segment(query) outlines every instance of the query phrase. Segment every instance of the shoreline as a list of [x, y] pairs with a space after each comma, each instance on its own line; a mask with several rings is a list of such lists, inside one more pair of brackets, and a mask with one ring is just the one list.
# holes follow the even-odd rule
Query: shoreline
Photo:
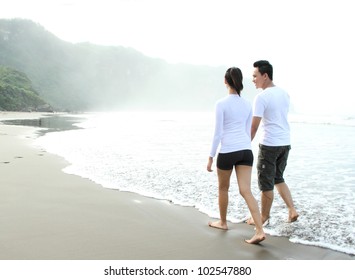
[[[246, 224], [229, 224], [230, 230], [226, 231], [210, 228], [207, 224], [210, 218], [193, 207], [186, 207], [172, 204], [167, 201], [146, 197], [133, 193], [108, 189], [87, 179], [61, 171], [69, 164], [63, 158], [49, 153], [33, 145], [34, 133], [39, 128], [0, 124], [0, 134], [2, 141], [2, 150], [0, 157], [0, 260], [7, 260], [223, 260], [354, 260], [355, 256], [319, 247], [292, 243], [286, 238], [267, 235], [266, 240], [259, 245], [249, 245], [243, 241], [253, 235], [253, 227]], [[49, 114], [15, 113], [0, 114], [0, 122], [5, 118], [10, 119], [39, 117]]]

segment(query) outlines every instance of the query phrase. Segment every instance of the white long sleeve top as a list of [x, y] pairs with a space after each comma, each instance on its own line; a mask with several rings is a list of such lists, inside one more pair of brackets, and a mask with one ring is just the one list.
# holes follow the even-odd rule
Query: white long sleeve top
[[226, 97], [221, 99], [216, 103], [215, 112], [215, 126], [214, 135], [210, 152], [210, 157], [215, 157], [218, 148], [220, 145], [219, 153], [226, 153], [243, 150], [251, 150], [251, 135], [252, 107], [250, 102], [236, 94], [230, 94]]

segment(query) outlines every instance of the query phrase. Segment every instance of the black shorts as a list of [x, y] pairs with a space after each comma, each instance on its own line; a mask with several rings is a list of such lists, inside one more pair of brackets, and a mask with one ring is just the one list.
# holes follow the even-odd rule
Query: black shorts
[[242, 151], [238, 151], [229, 153], [219, 153], [217, 159], [217, 168], [223, 170], [229, 170], [233, 169], [234, 166], [241, 165], [252, 166], [253, 164], [253, 158], [254, 160], [253, 154], [251, 150], [240, 150]]
[[279, 184], [285, 182], [283, 175], [284, 171], [286, 167], [289, 153], [291, 146], [277, 146], [273, 147], [260, 144], [259, 146], [258, 161], [257, 165], [258, 183], [259, 189], [262, 191], [270, 191], [274, 189], [274, 184]]

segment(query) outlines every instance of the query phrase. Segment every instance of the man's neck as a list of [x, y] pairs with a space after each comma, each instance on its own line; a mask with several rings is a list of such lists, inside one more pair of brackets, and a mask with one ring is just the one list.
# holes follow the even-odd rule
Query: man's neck
[[267, 88], [274, 87], [275, 86], [272, 80], [268, 80], [270, 81], [267, 81], [263, 87], [263, 90]]

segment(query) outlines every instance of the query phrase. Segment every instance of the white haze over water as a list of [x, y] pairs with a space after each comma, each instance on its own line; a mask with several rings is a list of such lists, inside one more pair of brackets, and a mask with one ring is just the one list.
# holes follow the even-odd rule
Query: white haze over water
[[353, 15], [353, 0], [303, 0], [295, 1], [273, 0], [266, 1], [262, 0], [247, 1], [237, 0], [148, 0], [31, 0], [3, 0], [0, 18], [26, 18], [37, 22], [58, 37], [69, 42], [89, 42], [102, 45], [121, 46], [133, 48], [149, 56], [160, 58], [172, 63], [186, 63], [190, 64], [236, 66], [241, 68], [245, 77], [252, 77], [252, 62], [261, 59], [268, 59], [274, 66], [274, 79], [276, 84], [288, 90], [292, 98], [296, 111], [300, 113], [338, 115], [354, 117], [354, 88], [352, 84], [355, 61], [355, 41], [352, 36], [355, 19]]
[[[144, 112], [121, 112], [119, 113], [102, 113], [81, 115], [85, 118], [77, 125], [83, 129], [49, 133], [37, 139], [37, 144], [49, 151], [64, 157], [71, 165], [65, 168], [65, 172], [88, 178], [108, 188], [133, 192], [152, 197], [167, 200], [177, 204], [194, 207], [214, 218], [219, 216], [217, 198], [217, 181], [216, 172], [210, 173], [205, 170], [214, 128], [214, 113]], [[320, 246], [355, 255], [355, 151], [353, 147], [353, 140], [355, 136], [355, 119], [322, 119], [295, 115], [291, 118], [292, 140], [292, 148], [286, 173], [286, 180], [290, 187], [300, 216], [299, 221], [291, 224], [287, 223], [288, 211], [276, 193], [271, 215], [270, 226], [266, 227], [266, 232], [272, 235], [289, 237], [291, 242]], [[228, 217], [231, 222], [241, 222], [250, 214], [238, 191], [235, 178], [232, 178]], [[252, 183], [252, 191], [259, 201], [260, 193], [257, 186], [256, 169], [254, 163]], [[257, 140], [252, 145], [255, 158], [257, 154]]]

